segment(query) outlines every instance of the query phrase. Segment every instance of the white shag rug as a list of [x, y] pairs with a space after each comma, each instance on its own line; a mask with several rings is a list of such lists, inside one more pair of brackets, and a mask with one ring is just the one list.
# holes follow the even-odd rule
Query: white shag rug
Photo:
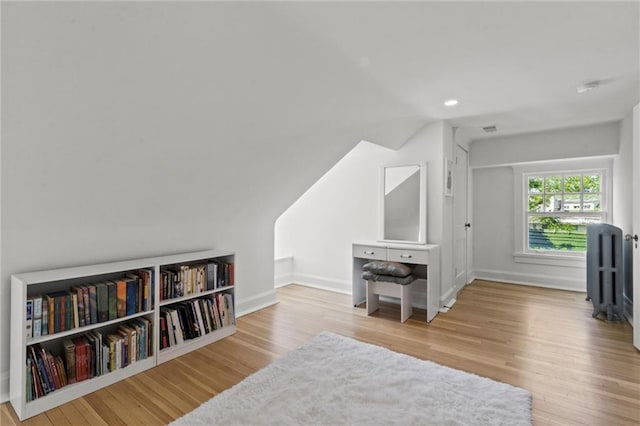
[[308, 425], [362, 424], [367, 425], [398, 424], [441, 425], [531, 425], [531, 396], [526, 390], [415, 358], [328, 332], [322, 332], [312, 340], [205, 403], [190, 413], [175, 421], [171, 425], [251, 425], [255, 424]]

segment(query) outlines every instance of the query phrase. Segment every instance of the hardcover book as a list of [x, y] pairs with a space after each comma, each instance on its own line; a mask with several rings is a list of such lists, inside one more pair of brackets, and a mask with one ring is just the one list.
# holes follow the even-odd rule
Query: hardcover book
[[98, 322], [104, 322], [108, 321], [109, 317], [109, 306], [108, 289], [106, 283], [100, 282], [95, 285], [96, 291], [97, 302]]
[[49, 333], [49, 310], [48, 303], [45, 297], [42, 297], [42, 327], [41, 334], [44, 335], [48, 335]]
[[97, 296], [96, 285], [88, 285], [89, 295], [90, 319], [90, 324], [94, 324], [98, 323], [98, 313]]
[[107, 281], [108, 305], [108, 320], [113, 320], [118, 318], [117, 301], [117, 287], [116, 283], [112, 281]]
[[126, 315], [134, 315], [137, 311], [138, 283], [138, 278], [126, 278]]
[[33, 333], [33, 337], [38, 337], [42, 335], [42, 296], [36, 296], [32, 299], [33, 301], [33, 325], [32, 329]]
[[119, 318], [123, 317], [127, 315], [126, 305], [127, 299], [127, 284], [124, 279], [116, 280], [117, 292], [117, 317]]
[[33, 337], [33, 300], [29, 298], [26, 302], [26, 319], [25, 323], [26, 329], [26, 335], [27, 339], [29, 339]]
[[66, 367], [68, 382], [71, 383], [76, 383], [76, 360], [75, 345], [71, 339], [65, 339], [62, 341], [65, 353]]

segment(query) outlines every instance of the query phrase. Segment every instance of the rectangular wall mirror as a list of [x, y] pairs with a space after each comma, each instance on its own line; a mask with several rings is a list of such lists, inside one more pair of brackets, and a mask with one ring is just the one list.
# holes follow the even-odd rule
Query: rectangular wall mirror
[[412, 164], [410, 165], [386, 166], [381, 168], [380, 177], [380, 241], [420, 244], [426, 244], [426, 200], [427, 196], [426, 175], [426, 164]]

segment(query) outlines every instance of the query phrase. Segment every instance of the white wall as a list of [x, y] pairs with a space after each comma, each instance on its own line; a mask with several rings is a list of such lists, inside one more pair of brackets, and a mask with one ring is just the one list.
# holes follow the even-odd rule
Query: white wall
[[392, 159], [397, 155], [394, 151], [363, 140], [355, 147], [299, 198], [277, 219], [275, 227], [275, 258], [293, 256], [293, 281], [329, 288], [350, 294], [351, 258], [350, 254], [352, 242], [360, 240], [376, 240], [378, 236], [378, 179], [379, 169], [382, 164], [396, 164]]
[[613, 177], [614, 181], [613, 198], [613, 219], [612, 224], [621, 228], [624, 233], [631, 233], [632, 227], [632, 211], [633, 205], [632, 188], [634, 183], [632, 178], [633, 166], [633, 141], [632, 137], [633, 127], [633, 111], [630, 111], [620, 123], [619, 146], [619, 150], [618, 155], [614, 158]]
[[404, 140], [424, 123], [421, 117], [330, 46], [325, 45], [283, 16], [280, 7], [265, 3], [256, 4], [208, 2], [2, 2], [2, 107], [0, 313], [0, 399], [6, 398], [9, 361], [10, 275], [15, 273], [210, 248], [236, 251], [238, 312], [246, 312], [276, 301], [273, 286], [273, 229], [275, 220], [290, 204], [364, 137], [377, 142]]
[[[519, 263], [514, 260], [514, 253], [521, 250], [515, 247], [514, 170], [510, 163], [526, 167], [550, 167], [555, 163], [560, 169], [570, 160], [586, 162], [590, 158], [590, 164], [596, 161], [605, 165], [618, 153], [620, 123], [608, 123], [603, 125], [566, 129], [476, 141], [471, 144], [470, 161], [472, 165], [473, 198], [473, 275], [478, 278], [583, 291], [585, 287], [585, 267], [578, 262], [569, 262], [574, 266], [563, 266]], [[528, 163], [527, 159], [537, 159]]]
[[480, 167], [491, 167], [550, 160], [573, 159], [581, 157], [588, 157], [617, 154], [619, 141], [619, 122], [613, 122], [596, 125], [569, 128], [511, 136], [497, 137], [473, 141], [470, 148], [470, 166], [475, 168]]
[[426, 161], [428, 170], [427, 225], [427, 242], [442, 245], [442, 263], [450, 269], [441, 272], [442, 294], [450, 293], [452, 282], [451, 242], [444, 239], [450, 234], [451, 218], [443, 202], [443, 153], [445, 144], [448, 150], [452, 150], [453, 136], [451, 128], [447, 123], [440, 121], [425, 126], [396, 151], [362, 141], [306, 192], [277, 220], [275, 230], [275, 258], [293, 256], [293, 273], [290, 281], [347, 293], [351, 293], [352, 243], [360, 241], [374, 241], [379, 239], [378, 230], [379, 175], [380, 167], [384, 165], [414, 164]]

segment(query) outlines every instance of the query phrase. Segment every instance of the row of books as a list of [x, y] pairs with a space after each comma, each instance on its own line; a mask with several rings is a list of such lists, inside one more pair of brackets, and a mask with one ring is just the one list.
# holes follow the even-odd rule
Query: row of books
[[151, 268], [128, 273], [124, 278], [85, 285], [77, 285], [66, 290], [29, 297], [26, 302], [26, 322], [27, 338], [36, 337], [56, 333], [128, 316], [139, 312], [143, 312], [153, 309], [154, 272]]
[[151, 321], [144, 317], [140, 317], [125, 323], [117, 328], [113, 333], [104, 335], [98, 331], [94, 331], [72, 338], [62, 339], [62, 349], [58, 355], [46, 350], [39, 344], [29, 345], [27, 352], [26, 369], [27, 391], [26, 400], [30, 401], [46, 395], [67, 385], [103, 375], [149, 357], [153, 354], [153, 331]]
[[160, 309], [160, 349], [166, 348], [182, 344], [186, 340], [197, 338], [225, 326], [236, 324], [235, 320], [233, 295], [229, 293], [218, 293], [210, 296], [198, 298], [165, 306]]
[[160, 300], [176, 298], [234, 285], [234, 264], [220, 261], [213, 261], [206, 264], [162, 268], [160, 279]]

